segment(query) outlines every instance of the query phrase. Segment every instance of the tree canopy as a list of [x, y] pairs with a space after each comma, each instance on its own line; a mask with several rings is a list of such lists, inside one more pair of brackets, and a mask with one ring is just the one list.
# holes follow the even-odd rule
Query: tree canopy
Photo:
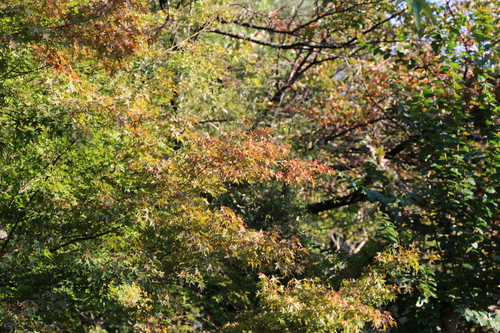
[[500, 184], [500, 77], [499, 64], [500, 6], [496, 1], [352, 0], [319, 1], [123, 0], [82, 1], [78, 0], [3, 1], [0, 7], [0, 331], [14, 332], [500, 332], [500, 216], [498, 211]]

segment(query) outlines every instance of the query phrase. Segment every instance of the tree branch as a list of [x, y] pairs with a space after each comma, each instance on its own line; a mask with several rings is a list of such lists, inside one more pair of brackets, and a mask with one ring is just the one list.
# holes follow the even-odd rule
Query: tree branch
[[[229, 32], [220, 30], [221, 29], [208, 28], [206, 31], [242, 40], [245, 40], [260, 45], [272, 47], [277, 49], [292, 50], [294, 49], [299, 50], [309, 49], [310, 50], [333, 49], [343, 49], [352, 48], [360, 43], [358, 41], [359, 36], [353, 36], [350, 40], [339, 43], [324, 43], [298, 42], [290, 44], [267, 42], [239, 34]], [[295, 29], [282, 31], [271, 28], [268, 28], [247, 23], [241, 23], [240, 26], [269, 31], [282, 34], [295, 34], [300, 29], [308, 25], [302, 25]], [[375, 24], [371, 27], [361, 32], [361, 35], [365, 35], [377, 29], [382, 25], [402, 14], [405, 11], [400, 11]], [[380, 40], [375, 42], [381, 42]]]
[[361, 190], [357, 190], [350, 194], [342, 197], [325, 200], [320, 202], [307, 205], [306, 208], [310, 213], [317, 214], [321, 212], [330, 210], [353, 204], [359, 202], [366, 201], [367, 197]]
[[272, 42], [267, 42], [253, 38], [244, 36], [240, 34], [232, 33], [213, 28], [209, 28], [205, 31], [226, 36], [237, 39], [251, 42], [260, 45], [272, 47], [278, 49], [291, 50], [295, 49], [296, 50], [312, 49], [310, 50], [319, 49], [342, 49], [351, 48], [358, 44], [353, 42], [356, 41], [356, 38], [344, 43], [323, 43], [317, 44], [306, 42], [300, 42], [289, 44], [276, 43]]
[[108, 231], [96, 234], [89, 234], [80, 236], [62, 244], [50, 250], [51, 253], [54, 253], [60, 249], [68, 245], [81, 241], [93, 239], [100, 237], [104, 235], [109, 234], [120, 228], [118, 227], [108, 230]]
[[412, 143], [418, 138], [418, 135], [413, 135], [408, 138], [408, 139], [403, 141], [394, 147], [389, 151], [385, 154], [386, 159], [391, 159], [403, 151]]
[[196, 122], [199, 124], [209, 123], [213, 123], [228, 122], [236, 120], [233, 118], [225, 118], [223, 119], [211, 119], [203, 120]]
[[353, 5], [349, 7], [337, 11], [331, 9], [323, 13], [318, 15], [310, 20], [290, 30], [281, 30], [269, 27], [270, 26], [263, 26], [255, 24], [248, 22], [242, 22], [234, 20], [230, 22], [223, 21], [219, 22], [224, 24], [231, 23], [244, 27], [274, 33], [280, 34], [293, 35], [300, 30], [305, 28], [323, 19], [323, 18], [339, 14], [351, 12], [355, 7], [370, 5], [380, 3], [380, 1], [374, 1], [372, 2], [367, 2]]
[[[356, 203], [365, 201], [368, 199], [366, 194], [360, 189], [355, 191], [348, 195], [342, 197], [334, 198], [311, 204], [307, 205], [306, 208], [310, 213], [317, 214], [321, 212], [330, 210], [350, 205]], [[419, 136], [415, 135], [397, 145], [384, 155], [389, 159], [394, 158], [394, 157], [406, 149], [406, 148]], [[367, 181], [367, 183], [371, 183], [371, 181]], [[349, 168], [346, 165], [345, 169]]]
[[327, 136], [322, 140], [324, 144], [326, 144], [331, 141], [335, 139], [351, 132], [359, 128], [365, 127], [372, 124], [376, 123], [380, 121], [388, 119], [387, 117], [379, 117], [381, 118], [376, 118], [369, 121], [363, 123], [359, 123], [348, 128], [340, 132], [333, 134], [333, 133]]
[[[27, 219], [18, 214], [1, 248], [0, 252], [4, 253], [6, 251], [7, 247], [11, 240], [14, 236], [14, 234], [18, 227], [20, 223], [25, 221]], [[53, 158], [44, 168], [40, 170], [33, 176], [32, 181], [40, 173], [43, 171], [49, 170], [55, 167], [58, 162], [62, 156], [68, 152], [69, 150], [78, 140], [74, 139], [69, 146]], [[25, 206], [25, 207], [29, 207], [36, 197], [40, 192], [40, 189], [36, 189], [30, 196]], [[18, 189], [17, 193], [12, 198], [8, 206], [10, 210], [13, 203], [18, 194], [21, 193], [21, 189]], [[44, 178], [44, 182], [51, 176], [47, 174]], [[27, 187], [27, 183], [25, 186]]]

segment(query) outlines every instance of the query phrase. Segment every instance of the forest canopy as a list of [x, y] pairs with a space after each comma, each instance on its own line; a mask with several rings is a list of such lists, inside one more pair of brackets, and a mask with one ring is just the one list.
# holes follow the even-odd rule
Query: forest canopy
[[401, 332], [500, 332], [500, 216], [498, 211], [500, 184], [500, 21], [500, 4], [495, 1], [441, 0], [332, 0], [243, 1], [201, 0], [45, 0], [3, 1], [0, 9], [0, 332]]

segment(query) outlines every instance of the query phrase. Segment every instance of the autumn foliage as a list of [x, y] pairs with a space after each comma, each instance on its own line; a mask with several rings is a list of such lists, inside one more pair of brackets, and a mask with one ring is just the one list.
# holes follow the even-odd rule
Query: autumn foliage
[[499, 234], [498, 197], [500, 160], [498, 56], [498, 5], [493, 2], [362, 1], [264, 2], [185, 1], [79, 0], [4, 1], [0, 5], [0, 331], [10, 332], [435, 332], [483, 332], [500, 330], [498, 261]]

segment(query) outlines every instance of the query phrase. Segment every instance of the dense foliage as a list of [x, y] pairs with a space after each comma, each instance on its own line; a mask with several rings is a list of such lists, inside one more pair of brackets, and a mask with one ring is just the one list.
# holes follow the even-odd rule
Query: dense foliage
[[487, 332], [500, 330], [500, 255], [500, 218], [498, 211], [500, 184], [500, 88], [499, 55], [500, 5], [493, 1], [292, 1], [231, 1], [209, 0], [133, 1], [7, 0], [0, 4], [0, 331], [13, 332], [427, 332]]

